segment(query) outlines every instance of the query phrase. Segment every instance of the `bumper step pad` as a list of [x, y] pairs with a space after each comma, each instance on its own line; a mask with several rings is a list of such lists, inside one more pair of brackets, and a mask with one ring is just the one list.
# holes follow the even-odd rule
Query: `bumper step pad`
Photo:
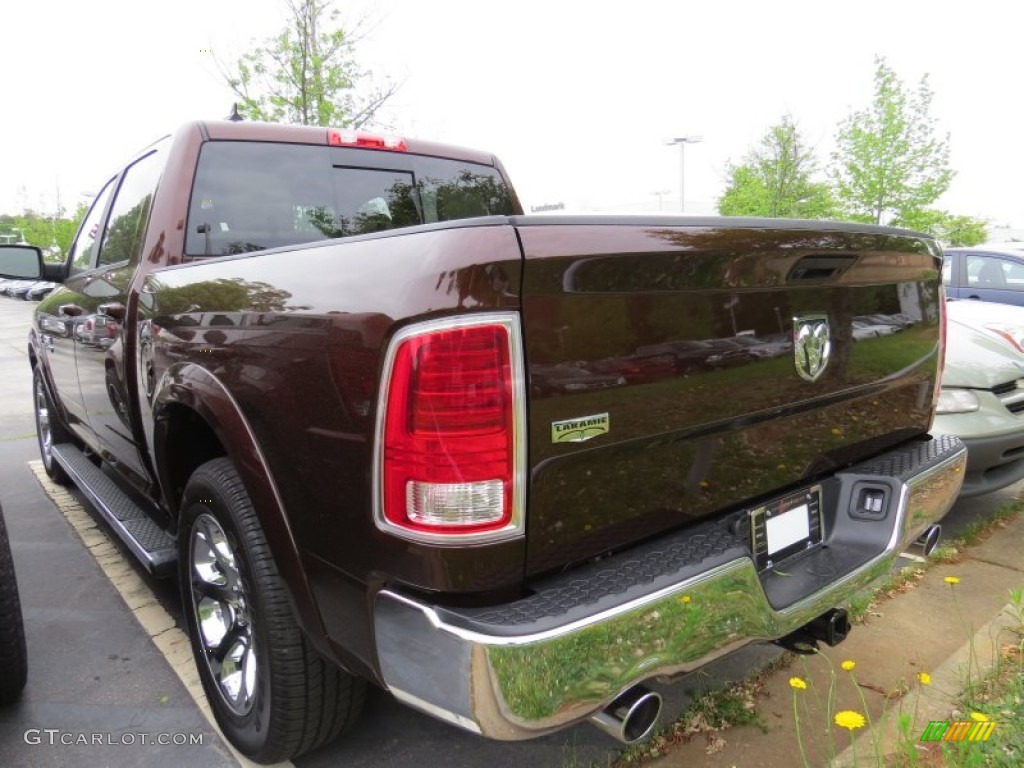
[[[739, 558], [750, 558], [749, 542], [736, 522], [745, 518], [731, 514], [724, 519], [701, 523], [562, 574], [542, 578], [531, 585], [534, 594], [511, 603], [491, 608], [436, 608], [451, 625], [498, 636], [548, 630], [569, 620], [591, 616], [657, 590], [694, 577]], [[842, 547], [818, 549], [806, 563], [812, 570], [819, 565], [820, 578], [792, 579], [765, 573], [762, 583], [775, 607], [786, 606], [821, 588], [834, 578], [879, 555], [888, 543], [888, 533], [882, 538], [846, 541]], [[892, 484], [905, 483], [949, 459], [961, 444], [955, 437], [941, 436], [935, 439], [913, 442], [840, 472], [838, 476], [887, 478]], [[838, 502], [830, 491], [828, 502], [834, 507]], [[894, 493], [889, 503], [894, 507], [900, 500]], [[888, 525], [890, 531], [896, 514], [892, 509]], [[837, 529], [836, 520], [828, 519], [828, 528]]]

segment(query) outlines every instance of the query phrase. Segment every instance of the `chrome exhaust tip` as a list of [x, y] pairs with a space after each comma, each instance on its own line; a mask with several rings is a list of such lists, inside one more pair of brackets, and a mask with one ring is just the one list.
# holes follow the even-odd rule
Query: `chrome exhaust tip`
[[926, 529], [913, 544], [913, 547], [916, 551], [912, 554], [918, 554], [925, 559], [930, 556], [938, 546], [941, 535], [941, 526], [937, 524], [933, 524]]
[[631, 744], [642, 740], [650, 736], [658, 720], [662, 705], [662, 697], [657, 693], [641, 685], [637, 685], [620, 694], [611, 704], [590, 718], [592, 723], [622, 743]]

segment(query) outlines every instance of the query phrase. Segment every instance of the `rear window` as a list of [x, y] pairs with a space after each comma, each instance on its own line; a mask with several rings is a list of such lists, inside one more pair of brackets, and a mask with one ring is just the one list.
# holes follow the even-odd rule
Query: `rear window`
[[429, 223], [490, 215], [513, 215], [510, 192], [495, 168], [462, 161], [392, 152], [319, 146], [244, 142], [209, 142], [202, 149], [191, 199], [185, 249], [190, 256], [220, 256]]

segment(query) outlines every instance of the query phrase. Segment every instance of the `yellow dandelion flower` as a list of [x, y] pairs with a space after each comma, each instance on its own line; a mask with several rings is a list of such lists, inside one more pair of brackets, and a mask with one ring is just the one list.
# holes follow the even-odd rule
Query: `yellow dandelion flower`
[[850, 710], [845, 710], [836, 713], [834, 720], [836, 724], [851, 731], [863, 727], [866, 722], [865, 717], [858, 712]]
[[961, 580], [955, 576], [948, 576], [944, 578], [946, 583], [952, 585], [958, 584]]
[[806, 689], [807, 685], [805, 681], [799, 677], [793, 677], [789, 679], [789, 684], [793, 689], [802, 690]]
[[989, 722], [989, 718], [982, 713], [975, 712], [971, 712], [970, 716], [974, 721], [981, 722]]
[[844, 660], [841, 665], [842, 669], [846, 671], [852, 671], [856, 667], [856, 663], [852, 660]]
[[930, 674], [926, 672], [920, 672], [917, 676], [920, 683], [924, 685], [930, 685], [932, 680]]
[[687, 595], [683, 595], [680, 599], [681, 604], [682, 603], [687, 604], [692, 602], [692, 600], [691, 596]]

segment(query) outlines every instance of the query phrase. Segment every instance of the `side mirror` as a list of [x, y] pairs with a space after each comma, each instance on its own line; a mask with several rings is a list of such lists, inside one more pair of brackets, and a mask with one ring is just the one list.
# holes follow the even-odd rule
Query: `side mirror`
[[44, 267], [41, 249], [35, 246], [27, 245], [0, 245], [0, 278], [41, 280], [44, 273]]

